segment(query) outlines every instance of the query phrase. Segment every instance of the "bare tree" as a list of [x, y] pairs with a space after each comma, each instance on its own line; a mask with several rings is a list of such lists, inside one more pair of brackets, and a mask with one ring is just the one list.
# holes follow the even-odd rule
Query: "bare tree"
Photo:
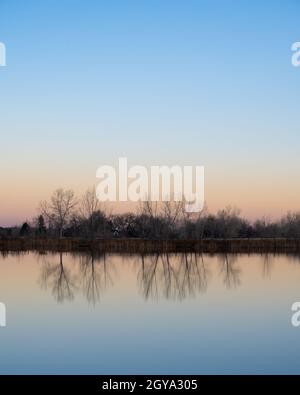
[[140, 204], [138, 208], [138, 216], [143, 219], [142, 235], [144, 238], [145, 234], [144, 233], [146, 229], [145, 228], [146, 223], [147, 225], [147, 237], [152, 237], [156, 238], [159, 233], [160, 228], [159, 217], [159, 206], [157, 201], [152, 202], [149, 197], [147, 200], [140, 202]]
[[93, 235], [94, 224], [95, 218], [95, 213], [100, 210], [100, 205], [96, 195], [95, 187], [88, 189], [83, 196], [81, 200], [80, 213], [82, 217], [86, 222], [87, 229], [87, 233], [91, 236]]
[[86, 219], [89, 219], [96, 211], [100, 209], [100, 205], [98, 199], [96, 195], [95, 187], [91, 187], [93, 188], [88, 189], [83, 196], [81, 202], [80, 212], [82, 216]]
[[45, 201], [41, 202], [40, 206], [42, 214], [47, 218], [49, 224], [54, 226], [58, 229], [59, 233], [59, 237], [62, 237], [64, 228], [73, 214], [74, 214], [75, 208], [77, 204], [77, 201], [72, 190], [64, 190], [61, 188], [54, 191], [51, 197], [49, 202]]
[[178, 201], [173, 200], [169, 201], [164, 201], [162, 205], [162, 213], [163, 217], [171, 228], [173, 228], [176, 223], [180, 218], [184, 211], [184, 201]]
[[152, 202], [149, 197], [147, 200], [140, 202], [138, 209], [138, 214], [148, 216], [152, 218], [157, 218], [159, 211], [158, 202], [156, 201]]

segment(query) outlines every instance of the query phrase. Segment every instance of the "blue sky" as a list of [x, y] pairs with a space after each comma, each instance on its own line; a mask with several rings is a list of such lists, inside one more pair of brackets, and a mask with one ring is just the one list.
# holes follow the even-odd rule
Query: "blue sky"
[[116, 162], [119, 156], [126, 156], [131, 164], [200, 164], [206, 167], [206, 200], [212, 210], [231, 204], [239, 206], [247, 216], [280, 215], [286, 211], [298, 209], [299, 191], [298, 180], [300, 135], [298, 117], [300, 93], [300, 68], [291, 67], [291, 44], [300, 40], [299, 16], [300, 4], [297, 0], [277, 1], [194, 1], [190, 0], [132, 1], [33, 1], [0, 0], [0, 40], [7, 46], [7, 67], [0, 69], [1, 190], [0, 195], [1, 212], [0, 224], [14, 223], [33, 214], [40, 199], [47, 198], [52, 190], [59, 186], [72, 187], [79, 193], [88, 186], [96, 182], [95, 173], [98, 166]]

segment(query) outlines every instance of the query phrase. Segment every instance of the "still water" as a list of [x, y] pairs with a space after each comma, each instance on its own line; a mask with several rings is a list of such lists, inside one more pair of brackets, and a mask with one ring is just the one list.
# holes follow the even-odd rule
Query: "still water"
[[190, 254], [143, 256], [115, 255], [95, 256], [80, 254], [50, 254], [26, 253], [0, 255], [0, 302], [5, 303], [7, 311], [7, 327], [0, 327], [0, 373], [17, 374], [155, 374], [300, 373], [300, 328], [291, 325], [291, 306], [296, 301], [300, 301], [300, 257], [277, 255], [200, 255]]

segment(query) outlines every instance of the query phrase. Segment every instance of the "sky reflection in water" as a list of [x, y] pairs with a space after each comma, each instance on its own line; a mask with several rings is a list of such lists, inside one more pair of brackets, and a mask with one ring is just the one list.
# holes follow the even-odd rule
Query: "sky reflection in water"
[[0, 328], [0, 373], [59, 373], [126, 374], [143, 373], [147, 374], [222, 373], [299, 373], [300, 329], [291, 325], [291, 304], [300, 299], [300, 257], [277, 255], [203, 255], [189, 254], [138, 256], [70, 254], [49, 254], [26, 253], [2, 255], [0, 259], [0, 301], [7, 305], [7, 328]]

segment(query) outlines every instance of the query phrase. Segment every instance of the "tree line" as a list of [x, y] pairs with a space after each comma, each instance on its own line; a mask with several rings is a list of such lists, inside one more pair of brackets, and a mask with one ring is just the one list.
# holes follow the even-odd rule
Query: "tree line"
[[40, 203], [38, 216], [31, 221], [24, 222], [21, 226], [6, 228], [0, 228], [0, 237], [77, 237], [90, 239], [101, 238], [134, 238], [157, 239], [191, 239], [220, 238], [264, 238], [275, 237], [300, 238], [300, 212], [289, 213], [277, 221], [273, 221], [263, 218], [252, 222], [242, 217], [239, 210], [229, 207], [219, 211], [215, 214], [210, 213], [206, 208], [199, 213], [186, 213], [183, 202], [154, 202], [146, 201], [141, 203], [135, 213], [116, 214], [110, 213], [101, 205], [96, 196], [95, 190], [91, 187], [79, 200], [72, 190], [56, 189], [48, 200]]

